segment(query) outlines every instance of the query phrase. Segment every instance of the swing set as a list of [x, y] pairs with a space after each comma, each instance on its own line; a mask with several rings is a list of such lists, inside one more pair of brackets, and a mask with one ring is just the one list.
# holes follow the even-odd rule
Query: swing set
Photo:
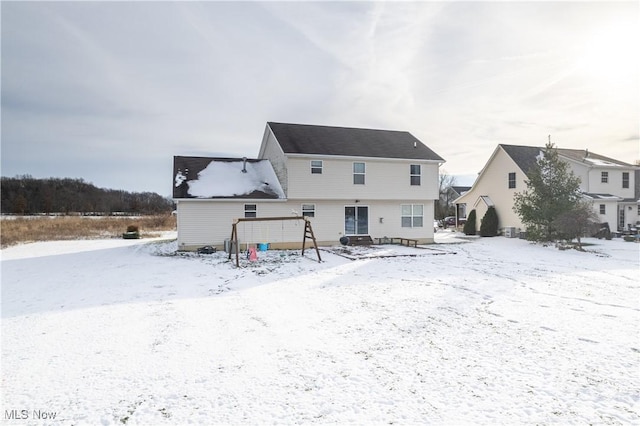
[[232, 227], [230, 242], [232, 248], [229, 252], [228, 259], [231, 260], [232, 252], [235, 252], [235, 262], [237, 267], [240, 267], [239, 262], [239, 253], [238, 232], [237, 225], [242, 222], [280, 221], [303, 220], [305, 223], [304, 231], [302, 241], [302, 248], [301, 255], [304, 256], [305, 247], [307, 238], [311, 239], [317, 255], [318, 262], [321, 262], [321, 258], [315, 237], [312, 228], [310, 220], [303, 216], [295, 216], [293, 217], [290, 216], [286, 217], [272, 217], [250, 218], [238, 218], [233, 222]]

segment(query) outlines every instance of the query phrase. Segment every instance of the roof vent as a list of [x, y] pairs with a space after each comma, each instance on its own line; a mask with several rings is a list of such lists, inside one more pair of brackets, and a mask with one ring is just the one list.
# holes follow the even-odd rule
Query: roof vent
[[246, 157], [243, 157], [243, 166], [242, 173], [247, 173], [246, 167], [247, 159]]

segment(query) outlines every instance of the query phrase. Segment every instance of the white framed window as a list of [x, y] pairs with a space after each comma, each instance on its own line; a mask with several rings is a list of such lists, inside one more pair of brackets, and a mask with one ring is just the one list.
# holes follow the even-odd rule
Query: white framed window
[[364, 162], [354, 162], [353, 165], [353, 182], [354, 184], [363, 185], [365, 184], [365, 178], [366, 166]]
[[508, 174], [508, 188], [513, 189], [511, 188], [516, 188], [516, 173], [514, 172], [512, 172]]
[[301, 208], [302, 212], [302, 216], [311, 217], [315, 217], [315, 211], [316, 207], [315, 204], [302, 204]]
[[602, 171], [601, 174], [601, 183], [608, 183], [608, 172], [606, 171]]
[[423, 227], [424, 211], [424, 206], [420, 204], [407, 204], [405, 205], [401, 205], [401, 226], [414, 228], [415, 227]]
[[257, 205], [255, 204], [245, 204], [244, 207], [244, 217], [247, 218], [256, 218], [257, 216]]
[[421, 165], [417, 164], [418, 165], [410, 165], [410, 184], [413, 186], [417, 186], [421, 185]]
[[314, 174], [322, 174], [323, 172], [323, 161], [321, 160], [311, 160], [310, 164], [311, 168], [311, 173]]
[[599, 211], [601, 215], [605, 215], [606, 213], [606, 205], [604, 204], [600, 204], [599, 207]]
[[629, 172], [623, 172], [622, 175], [622, 188], [629, 188]]

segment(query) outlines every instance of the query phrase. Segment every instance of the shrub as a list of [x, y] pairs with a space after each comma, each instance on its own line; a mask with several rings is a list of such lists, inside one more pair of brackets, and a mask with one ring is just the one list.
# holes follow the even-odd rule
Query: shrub
[[593, 210], [591, 203], [582, 201], [578, 201], [573, 209], [561, 213], [552, 223], [557, 232], [557, 235], [563, 239], [570, 241], [575, 238], [578, 244], [578, 249], [582, 250], [582, 244], [581, 237], [585, 235], [590, 235], [596, 232], [599, 227], [598, 217]]
[[496, 212], [495, 207], [489, 207], [482, 219], [480, 229], [480, 235], [484, 237], [496, 236], [498, 233], [498, 217]]
[[467, 220], [463, 227], [463, 233], [466, 235], [476, 235], [477, 232], [476, 227], [476, 212], [474, 208], [469, 214], [467, 218]]

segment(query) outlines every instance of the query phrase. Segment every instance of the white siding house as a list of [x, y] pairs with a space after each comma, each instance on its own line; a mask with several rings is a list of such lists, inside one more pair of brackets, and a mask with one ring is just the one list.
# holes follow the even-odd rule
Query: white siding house
[[[257, 159], [248, 160], [193, 157], [174, 157], [174, 199], [177, 204], [178, 226], [178, 244], [182, 250], [192, 250], [205, 245], [222, 248], [226, 239], [230, 239], [232, 223], [239, 217], [278, 217], [305, 216], [310, 219], [319, 245], [337, 245], [341, 237], [369, 236], [373, 239], [387, 237], [416, 239], [420, 244], [433, 242], [433, 224], [434, 203], [438, 196], [438, 168], [445, 161], [408, 132], [277, 123], [269, 122], [266, 127]], [[303, 223], [295, 221], [243, 222], [238, 224], [238, 237], [241, 246], [268, 242], [274, 248], [300, 248], [304, 229]], [[219, 164], [224, 164], [227, 171], [223, 178], [214, 179], [210, 169], [220, 169]], [[248, 165], [246, 173], [241, 172], [243, 165]], [[239, 179], [252, 184], [242, 186]]]
[[[612, 231], [635, 227], [640, 218], [640, 194], [637, 194], [635, 181], [638, 177], [638, 168], [632, 165], [584, 150], [562, 149], [558, 148], [557, 152], [560, 159], [568, 163], [573, 174], [581, 180], [580, 189], [585, 200], [592, 202], [593, 208], [601, 222], [608, 222]], [[493, 205], [497, 211], [500, 229], [511, 227], [524, 231], [523, 223], [513, 210], [514, 194], [523, 192], [526, 188], [527, 172], [536, 163], [536, 158], [544, 152], [545, 148], [537, 147], [509, 145], [498, 145], [485, 165], [471, 189], [454, 202], [465, 205], [467, 212], [476, 209], [476, 226], [479, 230], [481, 220], [489, 205]]]

